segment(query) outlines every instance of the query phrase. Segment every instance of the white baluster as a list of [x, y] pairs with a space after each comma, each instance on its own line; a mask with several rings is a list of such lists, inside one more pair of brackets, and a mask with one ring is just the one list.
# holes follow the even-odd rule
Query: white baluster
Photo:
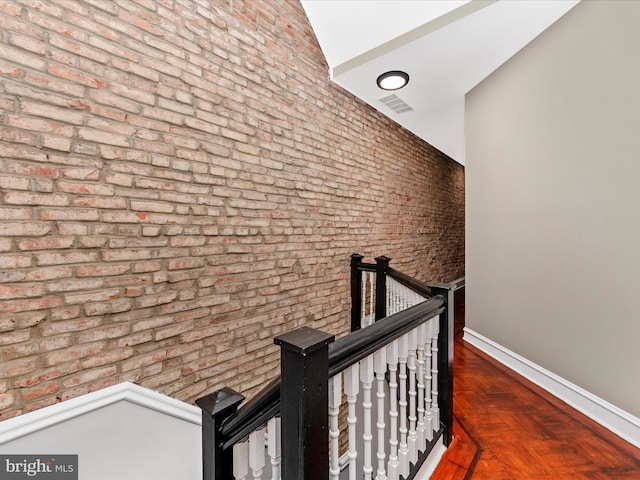
[[280, 480], [281, 476], [281, 418], [275, 417], [268, 422], [268, 452], [271, 462], [272, 480]]
[[370, 280], [370, 294], [369, 298], [370, 302], [369, 311], [369, 320], [368, 325], [372, 325], [375, 321], [375, 279], [374, 272], [369, 272]]
[[424, 451], [426, 447], [425, 420], [425, 393], [424, 362], [425, 324], [423, 323], [416, 328], [417, 340], [417, 422], [416, 431], [418, 450], [420, 451]]
[[386, 348], [382, 348], [374, 353], [374, 367], [377, 389], [376, 393], [377, 401], [377, 454], [378, 466], [376, 476], [376, 480], [387, 480], [385, 461], [386, 460], [385, 447], [386, 440], [385, 433], [385, 382], [386, 384], [385, 374], [387, 369], [386, 352]]
[[433, 420], [432, 403], [432, 347], [431, 338], [433, 334], [433, 324], [434, 320], [430, 319], [426, 324], [425, 339], [425, 410], [425, 419], [426, 437], [428, 441], [432, 441], [435, 427]]
[[391, 315], [397, 313], [399, 310], [398, 301], [397, 282], [393, 278], [387, 277], [387, 286], [389, 290], [391, 299], [390, 303], [390, 307], [389, 314]]
[[360, 322], [361, 328], [364, 327], [364, 320], [366, 316], [367, 304], [367, 294], [366, 296], [367, 288], [367, 282], [368, 276], [367, 272], [361, 271], [361, 309]]
[[341, 374], [337, 374], [329, 380], [329, 432], [330, 454], [330, 461], [329, 478], [332, 480], [338, 480], [340, 472], [339, 463], [339, 433], [338, 419], [341, 400], [342, 389], [341, 380]]
[[357, 466], [356, 462], [357, 456], [357, 436], [356, 427], [357, 420], [356, 411], [356, 406], [357, 396], [359, 392], [359, 365], [355, 364], [345, 371], [344, 388], [348, 406], [348, 413], [347, 420], [348, 426], [349, 448], [348, 452], [349, 462], [349, 480], [356, 480], [357, 474]]
[[389, 301], [388, 302], [388, 316], [420, 303], [426, 299], [425, 297], [398, 282], [392, 278], [388, 277], [387, 280], [387, 289]]
[[408, 438], [409, 458], [410, 462], [415, 463], [418, 457], [417, 447], [416, 424], [417, 418], [416, 413], [416, 361], [417, 335], [415, 330], [408, 333], [409, 351], [407, 365], [409, 372], [409, 431]]
[[264, 428], [251, 433], [249, 436], [249, 464], [251, 471], [254, 480], [262, 479], [262, 474], [265, 464], [265, 443]]
[[433, 356], [432, 357], [432, 404], [433, 420], [435, 428], [439, 429], [440, 425], [438, 401], [438, 349], [439, 321], [438, 317], [434, 317], [433, 322], [432, 349]]
[[372, 474], [373, 470], [372, 461], [372, 405], [371, 392], [374, 375], [373, 366], [373, 355], [369, 355], [368, 357], [360, 361], [360, 378], [363, 389], [363, 444], [364, 453], [363, 460], [363, 472], [365, 480], [372, 480]]
[[386, 290], [385, 295], [386, 299], [387, 315], [388, 316], [394, 313], [392, 303], [392, 288], [390, 288], [390, 286], [389, 282], [390, 278], [388, 277], [387, 276]]
[[407, 476], [409, 472], [409, 462], [407, 436], [408, 429], [407, 426], [407, 368], [408, 346], [408, 335], [403, 335], [399, 340], [399, 381], [400, 397], [399, 402], [400, 410], [399, 414], [400, 418], [400, 425], [399, 430], [400, 434], [399, 455], [399, 473], [403, 476]]
[[389, 480], [399, 480], [398, 445], [398, 381], [397, 377], [398, 363], [398, 339], [387, 346], [387, 361], [389, 373], [389, 390], [390, 407], [389, 411], [390, 421], [390, 433], [389, 440], [390, 450], [388, 466], [388, 476]]
[[245, 441], [235, 444], [233, 447], [233, 475], [236, 480], [247, 480], [249, 473], [249, 441]]
[[412, 292], [412, 305], [415, 305], [419, 303], [424, 300], [424, 297], [422, 297], [418, 294], [416, 292]]

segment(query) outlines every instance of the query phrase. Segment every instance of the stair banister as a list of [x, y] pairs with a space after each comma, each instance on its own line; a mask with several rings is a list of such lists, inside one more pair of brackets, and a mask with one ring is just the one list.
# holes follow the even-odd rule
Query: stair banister
[[[411, 382], [409, 408], [402, 414], [402, 395], [391, 410], [402, 422], [408, 414], [409, 437], [397, 422], [390, 425], [394, 433], [400, 427], [400, 438], [392, 436], [388, 455], [380, 437], [377, 441], [377, 472], [384, 477], [386, 468], [399, 473], [407, 480], [412, 479], [437, 439], [442, 436], [445, 446], [451, 443], [453, 331], [451, 306], [456, 283], [427, 285], [389, 267], [389, 257], [378, 257], [375, 264], [364, 264], [361, 255], [353, 254], [351, 284], [360, 299], [353, 297], [352, 326], [356, 331], [335, 341], [333, 335], [305, 327], [278, 337], [274, 340], [281, 348], [281, 377], [270, 382], [265, 389], [240, 408], [243, 396], [230, 389], [225, 389], [197, 400], [203, 411], [203, 479], [208, 480], [232, 479], [234, 470], [240, 479], [250, 474], [260, 479], [264, 465], [264, 427], [269, 423], [267, 438], [283, 438], [277, 445], [269, 443], [269, 451], [275, 477], [298, 480], [328, 478], [330, 465], [335, 478], [337, 463], [329, 460], [329, 383], [336, 389], [343, 371], [350, 418], [355, 421], [353, 410], [356, 392], [358, 364], [376, 356], [377, 398], [384, 394], [384, 368], [391, 358], [390, 375], [395, 376], [393, 345], [404, 348], [405, 369], [408, 356]], [[234, 447], [239, 454], [249, 451], [249, 466], [234, 465]], [[386, 433], [385, 421], [379, 417], [376, 425], [379, 436]], [[360, 330], [363, 314], [377, 321]], [[418, 459], [415, 444], [424, 444], [426, 449]], [[402, 383], [403, 358], [399, 358], [398, 380]], [[366, 308], [362, 297], [363, 276], [366, 280]], [[334, 391], [333, 416], [340, 402]], [[397, 313], [380, 319], [383, 310]], [[373, 470], [374, 465], [368, 462], [364, 472]], [[411, 452], [404, 452], [408, 438]], [[350, 449], [349, 457], [353, 459], [356, 453]], [[414, 464], [409, 471], [409, 455]], [[399, 388], [396, 380], [389, 387]], [[381, 460], [388, 456], [389, 466]], [[337, 418], [332, 418], [334, 431]], [[349, 426], [350, 439], [354, 432]], [[387, 285], [387, 277], [394, 279]], [[330, 446], [335, 454], [335, 443]]]

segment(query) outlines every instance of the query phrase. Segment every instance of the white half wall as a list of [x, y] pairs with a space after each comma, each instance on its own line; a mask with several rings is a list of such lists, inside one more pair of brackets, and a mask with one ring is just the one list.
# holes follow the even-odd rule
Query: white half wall
[[630, 414], [640, 418], [640, 55], [640, 1], [582, 1], [469, 93], [466, 98], [466, 324], [470, 329]]
[[126, 382], [4, 421], [0, 423], [0, 454], [78, 454], [79, 479], [87, 480], [198, 480], [202, 479], [201, 444], [201, 410], [196, 407], [133, 384]]

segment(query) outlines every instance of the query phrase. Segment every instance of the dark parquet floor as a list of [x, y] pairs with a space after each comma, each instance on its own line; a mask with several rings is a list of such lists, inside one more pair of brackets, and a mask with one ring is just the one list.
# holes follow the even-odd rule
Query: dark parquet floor
[[[464, 341], [458, 332], [455, 347], [454, 380], [454, 440], [431, 478], [435, 480], [469, 479], [474, 480], [557, 480], [561, 479], [618, 480], [640, 480], [640, 450], [612, 433], [535, 385], [500, 364]], [[464, 307], [457, 307], [456, 316], [464, 312]], [[461, 328], [462, 322], [457, 320], [457, 331]]]

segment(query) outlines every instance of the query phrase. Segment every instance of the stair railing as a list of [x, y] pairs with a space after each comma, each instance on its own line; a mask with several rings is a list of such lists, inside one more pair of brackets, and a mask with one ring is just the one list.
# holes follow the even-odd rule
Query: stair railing
[[[375, 258], [375, 263], [364, 263], [362, 254], [351, 254], [351, 298], [352, 302], [351, 319], [351, 332], [372, 324], [372, 323], [423, 301], [432, 295], [431, 287], [389, 266], [391, 259], [385, 256]], [[450, 284], [436, 284], [435, 286], [444, 286], [449, 291]]]
[[[331, 335], [306, 326], [273, 339], [281, 347], [281, 377], [271, 382], [261, 393], [239, 408], [245, 397], [230, 389], [224, 389], [196, 400], [203, 413], [203, 479], [210, 480], [261, 478], [307, 480], [323, 478], [338, 479], [342, 469], [349, 479], [364, 478], [411, 479], [440, 437], [447, 446], [451, 440], [452, 410], [452, 351], [448, 341], [451, 332], [446, 287], [434, 286], [430, 287], [431, 298], [424, 299], [425, 289], [419, 284], [420, 293], [409, 301], [417, 303], [337, 340]], [[405, 299], [407, 284], [400, 275], [391, 275], [387, 260], [383, 269], [393, 289], [393, 281], [402, 286], [399, 295]], [[385, 308], [394, 303], [385, 291]]]

